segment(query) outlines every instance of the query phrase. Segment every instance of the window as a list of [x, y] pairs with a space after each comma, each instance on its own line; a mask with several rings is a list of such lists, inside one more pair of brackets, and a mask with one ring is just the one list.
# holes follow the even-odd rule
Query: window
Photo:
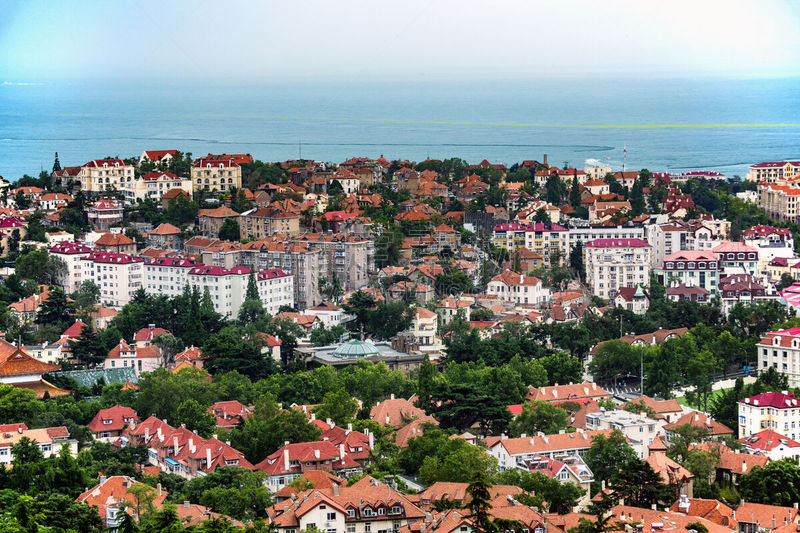
[[368, 522], [364, 524], [364, 532], [367, 533], [371, 533], [371, 524]]
[[347, 514], [349, 518], [354, 518], [355, 516], [355, 510], [351, 508], [347, 509]]
[[356, 529], [355, 525], [347, 525], [346, 532], [349, 533], [355, 533]]
[[336, 513], [334, 512], [330, 512], [328, 513], [327, 514], [327, 520], [330, 521], [336, 520]]

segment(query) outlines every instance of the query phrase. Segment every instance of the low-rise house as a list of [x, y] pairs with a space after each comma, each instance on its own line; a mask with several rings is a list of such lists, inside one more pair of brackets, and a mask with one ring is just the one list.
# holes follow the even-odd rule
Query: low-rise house
[[415, 419], [423, 419], [428, 416], [425, 411], [415, 406], [414, 403], [415, 398], [408, 399], [402, 398], [395, 398], [393, 393], [390, 398], [382, 401], [371, 408], [370, 413], [370, 419], [383, 426], [399, 427]]
[[213, 414], [216, 419], [218, 428], [228, 432], [233, 428], [240, 425], [252, 412], [252, 407], [246, 406], [235, 400], [224, 401], [216, 402], [207, 409], [207, 413]]
[[201, 209], [198, 214], [198, 224], [200, 232], [205, 236], [217, 238], [220, 229], [226, 219], [230, 219], [238, 223], [240, 214], [226, 206], [221, 206], [213, 209]]
[[101, 198], [90, 205], [87, 214], [89, 223], [94, 231], [108, 231], [111, 227], [122, 223], [124, 207], [120, 201], [107, 198]]
[[147, 234], [149, 245], [155, 248], [174, 250], [181, 250], [182, 248], [181, 230], [172, 224], [167, 223], [163, 223]]
[[657, 437], [648, 448], [649, 454], [645, 460], [661, 478], [663, 483], [679, 487], [679, 493], [690, 498], [693, 496], [694, 475], [678, 463], [668, 457], [666, 453], [667, 447], [660, 437]]
[[738, 302], [747, 305], [754, 303], [759, 300], [772, 299], [778, 299], [780, 296], [772, 286], [762, 284], [755, 275], [747, 274], [732, 274], [721, 279], [719, 283], [719, 292], [721, 299], [723, 312], [727, 314]]
[[664, 400], [656, 400], [647, 396], [642, 395], [620, 406], [623, 409], [629, 406], [640, 404], [656, 413], [657, 417], [664, 420], [668, 424], [683, 415], [683, 409], [676, 399]]
[[20, 388], [29, 389], [35, 392], [36, 396], [40, 399], [47, 395], [51, 397], [70, 394], [67, 390], [57, 387], [42, 378], [43, 374], [60, 370], [60, 365], [49, 364], [38, 360], [25, 352], [24, 348], [8, 342], [0, 337], [0, 383], [11, 385]]
[[669, 300], [674, 302], [683, 301], [694, 301], [705, 304], [710, 302], [711, 298], [711, 292], [701, 287], [683, 284], [681, 284], [674, 286], [666, 287], [666, 296]]
[[679, 499], [675, 501], [669, 510], [674, 513], [681, 513], [689, 516], [702, 518], [714, 523], [728, 528], [733, 530], [737, 529], [738, 525], [735, 518], [735, 511], [731, 508], [718, 500], [691, 498], [685, 495], [681, 495]]
[[726, 436], [733, 436], [733, 430], [721, 423], [713, 419], [707, 414], [696, 411], [691, 411], [678, 418], [674, 421], [664, 427], [668, 441], [670, 441], [675, 429], [688, 424], [694, 427], [703, 429], [707, 431], [707, 438], [715, 439], [719, 439]]
[[116, 233], [108, 232], [100, 236], [100, 238], [95, 241], [95, 248], [98, 250], [103, 250], [123, 254], [135, 254], [137, 250], [136, 243], [135, 241], [121, 233]]
[[586, 430], [617, 429], [627, 437], [630, 444], [637, 453], [640, 459], [644, 459], [648, 454], [648, 447], [656, 437], [665, 422], [653, 419], [644, 414], [630, 412], [623, 410], [602, 410], [585, 415]]
[[641, 315], [645, 314], [649, 306], [649, 296], [648, 291], [644, 290], [640, 285], [636, 287], [620, 287], [613, 301], [615, 307], [620, 307], [633, 312], [634, 314]]
[[138, 416], [135, 409], [118, 405], [113, 407], [105, 409], [101, 409], [92, 419], [87, 426], [94, 435], [95, 439], [105, 442], [116, 442], [121, 436], [124, 430], [131, 424], [138, 423]]
[[589, 504], [591, 497], [591, 485], [594, 480], [592, 471], [579, 455], [563, 456], [557, 458], [538, 456], [538, 455], [517, 467], [533, 472], [538, 472], [562, 483], [570, 483], [582, 489], [583, 494], [576, 504], [574, 510], [582, 509]]
[[552, 403], [556, 402], [590, 400], [597, 401], [604, 398], [611, 399], [613, 395], [592, 382], [585, 382], [585, 383], [539, 387], [530, 387], [526, 395], [526, 400], [533, 401], [544, 400]]
[[57, 456], [62, 448], [66, 448], [73, 457], [77, 456], [78, 448], [78, 441], [70, 438], [69, 430], [63, 426], [34, 429], [28, 429], [24, 423], [0, 424], [0, 465], [6, 466], [12, 464], [13, 458], [12, 447], [25, 437], [36, 443], [45, 458]]
[[395, 301], [402, 300], [411, 300], [416, 299], [417, 302], [423, 305], [429, 301], [434, 299], [435, 295], [434, 289], [429, 285], [422, 283], [406, 281], [400, 281], [390, 286], [387, 290], [387, 294], [388, 298]]
[[138, 375], [144, 372], [151, 372], [163, 365], [163, 357], [159, 348], [153, 345], [149, 346], [136, 346], [132, 347], [127, 343], [121, 339], [118, 345], [110, 350], [104, 362], [104, 368], [131, 367], [135, 368]]
[[790, 458], [796, 461], [800, 458], [800, 443], [770, 429], [765, 429], [761, 431], [739, 439], [749, 452], [762, 454], [768, 457], [772, 460], [781, 460], [786, 458]]
[[741, 273], [749, 274], [754, 276], [758, 275], [758, 252], [756, 249], [738, 242], [729, 242], [713, 247], [712, 252], [718, 255], [722, 270], [726, 273], [734, 274]]
[[266, 483], [269, 492], [277, 492], [306, 472], [312, 470], [321, 470], [328, 471], [344, 476], [361, 473], [363, 465], [347, 454], [344, 444], [337, 446], [327, 441], [287, 444], [276, 451], [254, 467], [269, 474]]
[[497, 459], [500, 469], [516, 468], [518, 464], [531, 460], [535, 456], [541, 456], [551, 458], [557, 458], [564, 456], [582, 455], [590, 448], [595, 437], [601, 435], [609, 436], [613, 430], [584, 431], [580, 430], [574, 433], [568, 433], [540, 436], [529, 436], [517, 438], [495, 437], [487, 437], [485, 441], [489, 454]]
[[[118, 528], [122, 523], [122, 513], [126, 512], [133, 513], [133, 509], [126, 507], [124, 502], [130, 502], [136, 499], [130, 488], [137, 486], [145, 487], [143, 484], [128, 476], [114, 476], [108, 477], [100, 476], [98, 485], [81, 494], [76, 500], [89, 506], [96, 507], [107, 528], [112, 529]], [[159, 485], [156, 489], [152, 503], [155, 507], [160, 507], [164, 502], [168, 494]]]
[[487, 294], [491, 295], [495, 295], [501, 299], [513, 302], [517, 304], [530, 304], [538, 306], [543, 306], [549, 298], [549, 291], [543, 287], [541, 280], [535, 277], [518, 274], [510, 270], [506, 270], [491, 279], [487, 286]]
[[690, 446], [690, 449], [698, 449], [712, 454], [719, 457], [719, 461], [716, 467], [716, 471], [712, 476], [710, 481], [719, 480], [723, 482], [728, 482], [738, 485], [740, 477], [748, 473], [756, 466], [763, 467], [770, 461], [769, 457], [765, 455], [736, 452], [721, 442], [714, 441], [701, 443]]
[[792, 530], [797, 530], [797, 525], [800, 521], [797, 506], [788, 507], [784, 506], [777, 506], [744, 501], [737, 507], [735, 516], [738, 523], [738, 533], [759, 533], [767, 531], [771, 531], [784, 526], [791, 526]]

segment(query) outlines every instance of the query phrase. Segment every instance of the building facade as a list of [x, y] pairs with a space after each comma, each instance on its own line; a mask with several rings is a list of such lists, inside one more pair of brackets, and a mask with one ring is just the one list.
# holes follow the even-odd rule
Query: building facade
[[615, 298], [620, 287], [649, 287], [650, 265], [652, 249], [648, 242], [641, 239], [597, 239], [584, 244], [584, 263], [586, 271], [587, 283], [591, 288], [594, 295], [604, 299], [611, 299]]

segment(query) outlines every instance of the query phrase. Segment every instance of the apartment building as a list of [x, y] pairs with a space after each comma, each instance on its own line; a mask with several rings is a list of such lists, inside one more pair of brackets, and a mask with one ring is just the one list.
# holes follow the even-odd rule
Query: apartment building
[[81, 279], [93, 281], [100, 289], [100, 300], [103, 305], [116, 308], [120, 308], [130, 302], [134, 292], [143, 286], [143, 259], [127, 254], [105, 251], [93, 251], [81, 258]]
[[61, 241], [48, 248], [49, 253], [63, 261], [67, 267], [57, 273], [55, 283], [68, 294], [78, 291], [83, 280], [82, 275], [82, 265], [81, 258], [89, 254], [92, 250], [83, 244], [76, 242]]
[[156, 295], [164, 295], [171, 298], [181, 295], [188, 282], [188, 273], [194, 268], [203, 265], [191, 259], [171, 257], [159, 257], [148, 260], [144, 265], [144, 272], [143, 285], [146, 292]]
[[796, 398], [793, 393], [784, 391], [782, 392], [768, 392], [742, 399], [738, 403], [739, 429], [738, 437], [742, 438], [751, 436], [765, 430], [771, 430], [779, 433], [787, 438], [796, 439], [800, 438], [800, 399]]
[[[319, 289], [319, 277], [323, 275], [322, 266], [323, 252], [319, 249], [312, 249], [306, 244], [286, 242], [279, 238], [272, 238], [248, 243], [240, 246], [237, 251], [234, 258], [237, 264], [256, 270], [272, 269], [277, 268], [293, 273], [294, 279], [294, 301], [297, 308], [302, 310], [314, 307], [323, 301]], [[206, 263], [219, 260], [215, 255], [221, 256], [221, 252], [212, 252], [208, 254], [204, 252], [203, 257]]]
[[709, 251], [697, 251], [687, 250], [670, 254], [665, 257], [660, 268], [656, 269], [655, 273], [660, 283], [667, 287], [682, 285], [699, 287], [714, 294], [718, 292], [720, 265], [717, 254]]
[[776, 182], [759, 182], [757, 187], [758, 199], [758, 206], [762, 208], [771, 219], [796, 222], [800, 219], [800, 206], [797, 201], [800, 201], [800, 189], [796, 180], [781, 180]]
[[649, 287], [650, 266], [652, 247], [645, 240], [632, 238], [633, 239], [597, 239], [587, 242], [584, 247], [584, 263], [586, 271], [587, 281], [594, 295], [604, 299], [614, 299], [620, 287], [632, 287], [641, 286], [645, 288]]
[[[226, 206], [221, 206], [213, 209], [201, 209], [198, 213], [198, 223], [200, 231], [203, 235], [211, 237], [217, 237], [220, 229], [225, 220], [229, 218], [239, 223], [240, 214]], [[240, 230], [241, 233], [241, 225]]]
[[745, 180], [749, 181], [773, 183], [779, 181], [792, 178], [796, 176], [800, 175], [800, 161], [779, 161], [775, 162], [764, 162], [756, 164], [750, 166]]
[[133, 204], [138, 200], [144, 200], [148, 198], [157, 201], [161, 200], [162, 196], [172, 189], [181, 189], [187, 191], [191, 190], [192, 183], [189, 178], [182, 178], [172, 173], [164, 171], [151, 171], [135, 179], [124, 183], [120, 190], [124, 196], [126, 201]]
[[509, 301], [519, 304], [526, 304], [540, 306], [545, 305], [549, 299], [550, 295], [550, 291], [544, 288], [541, 280], [535, 277], [531, 276], [522, 275], [507, 269], [491, 279], [487, 286], [487, 294], [491, 296], [496, 296], [502, 300]]
[[36, 443], [45, 458], [57, 456], [64, 446], [73, 457], [77, 455], [78, 449], [78, 441], [70, 438], [69, 430], [63, 426], [34, 429], [28, 429], [24, 423], [0, 424], [0, 465], [10, 465], [13, 461], [12, 447], [24, 438], [30, 439]]
[[687, 222], [673, 220], [665, 224], [652, 224], [646, 227], [647, 240], [653, 248], [651, 263], [654, 268], [659, 267], [663, 264], [665, 257], [682, 250], [709, 251], [723, 242], [713, 228], [698, 220]]
[[210, 154], [197, 160], [193, 165], [191, 171], [192, 191], [204, 190], [225, 192], [233, 188], [240, 189], [242, 182], [242, 164], [252, 162], [252, 157], [243, 154], [219, 155]]
[[587, 226], [581, 227], [570, 227], [562, 242], [562, 253], [566, 258], [572, 249], [578, 242], [582, 242], [584, 245], [591, 240], [602, 239], [635, 239], [648, 240], [644, 226]]
[[512, 222], [497, 225], [494, 229], [493, 240], [494, 245], [506, 249], [511, 253], [516, 250], [523, 247], [541, 255], [546, 266], [550, 266], [551, 256], [560, 254], [563, 259], [570, 229], [556, 224], [548, 224], [538, 223], [526, 225]]
[[240, 219], [241, 236], [251, 239], [261, 239], [275, 234], [292, 235], [297, 235], [300, 231], [300, 217], [297, 213], [283, 209], [279, 204], [273, 203], [267, 207], [249, 210], [241, 214]]
[[374, 262], [374, 241], [360, 236], [328, 233], [304, 233], [297, 236], [288, 238], [290, 243], [302, 244], [313, 250], [317, 250], [321, 252], [319, 267], [321, 276], [325, 276], [330, 279], [334, 277], [338, 278], [344, 292], [355, 291], [368, 285], [369, 275], [375, 271]]
[[788, 376], [790, 387], [800, 387], [800, 327], [766, 333], [757, 345], [758, 353], [758, 368], [761, 372], [771, 366]]
[[124, 208], [121, 201], [105, 198], [101, 198], [89, 206], [87, 217], [92, 229], [96, 231], [107, 231], [111, 227], [116, 225], [122, 222]]
[[[190, 269], [186, 277], [186, 282], [192, 287], [196, 286], [201, 293], [208, 290], [216, 311], [228, 317], [236, 317], [245, 298], [249, 276], [252, 271], [245, 267], [235, 267], [231, 269], [215, 266], [199, 265]], [[259, 295], [266, 311], [272, 315], [278, 314], [281, 305], [294, 306], [293, 289], [293, 275], [280, 269], [273, 269], [260, 271], [255, 273], [256, 283], [258, 287]]]
[[135, 177], [134, 167], [126, 163], [120, 159], [99, 159], [93, 160], [83, 165], [77, 175], [77, 181], [81, 190], [91, 195], [101, 193], [111, 189], [116, 190], [121, 190], [134, 181]]

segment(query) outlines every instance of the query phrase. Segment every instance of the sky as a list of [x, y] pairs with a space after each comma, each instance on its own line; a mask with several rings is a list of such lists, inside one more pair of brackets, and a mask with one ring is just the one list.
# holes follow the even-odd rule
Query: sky
[[800, 2], [789, 0], [650, 0], [346, 0], [160, 0], [106, 1], [0, 0], [0, 83], [69, 78], [127, 78], [229, 80], [318, 79], [322, 76], [346, 79], [459, 78], [465, 79], [559, 77], [645, 76], [780, 77], [800, 75]]

